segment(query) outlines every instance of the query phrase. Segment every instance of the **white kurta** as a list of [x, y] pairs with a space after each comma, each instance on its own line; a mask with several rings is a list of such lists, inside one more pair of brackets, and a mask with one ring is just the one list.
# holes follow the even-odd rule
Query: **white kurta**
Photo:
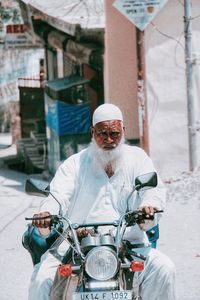
[[[94, 165], [89, 154], [88, 149], [84, 150], [77, 154], [73, 155], [64, 162], [59, 168], [54, 178], [51, 183], [51, 191], [61, 204], [61, 215], [66, 215], [74, 222], [78, 223], [87, 222], [99, 222], [112, 221], [118, 218], [124, 212], [128, 209], [131, 210], [136, 209], [141, 206], [153, 206], [163, 210], [165, 206], [165, 189], [160, 179], [157, 187], [141, 192], [139, 196], [134, 192], [127, 205], [127, 200], [133, 188], [136, 176], [155, 171], [154, 167], [151, 160], [141, 148], [123, 145], [123, 159], [115, 171], [115, 173], [110, 179], [103, 170], [95, 169]], [[145, 269], [140, 275], [139, 280], [141, 287], [142, 300], [175, 300], [174, 275], [174, 266], [167, 257], [156, 250], [152, 249], [148, 255]], [[36, 265], [34, 271], [31, 282], [29, 293], [29, 300], [45, 300], [49, 299], [49, 295], [56, 270], [56, 266], [60, 263], [50, 253], [46, 252], [42, 257], [40, 264]], [[146, 234], [136, 225], [127, 231], [127, 237], [131, 240], [136, 240], [143, 243], [146, 239]], [[41, 211], [48, 211], [53, 214], [58, 214], [59, 207], [56, 201], [50, 196], [42, 206]], [[157, 275], [159, 273], [159, 282]]]
[[[126, 145], [122, 145], [123, 159], [117, 167], [113, 176], [109, 178], [103, 169], [96, 169], [90, 156], [88, 148], [68, 158], [59, 168], [54, 178], [51, 183], [51, 191], [61, 204], [61, 214], [66, 216], [66, 213], [73, 223], [93, 222], [91, 221], [100, 222], [112, 221], [119, 218], [120, 215], [128, 210], [134, 210], [141, 206], [153, 206], [163, 210], [165, 206], [165, 189], [160, 179], [157, 187], [138, 193], [134, 192], [127, 204], [127, 200], [134, 187], [135, 178], [140, 175], [155, 171], [154, 167], [151, 160], [141, 148]], [[146, 239], [146, 234], [137, 225], [132, 228], [127, 230], [127, 238], [134, 240], [138, 240], [138, 242], [144, 242]], [[53, 214], [57, 214], [59, 210], [58, 206], [55, 200], [49, 197], [41, 209], [41, 211], [48, 211]]]

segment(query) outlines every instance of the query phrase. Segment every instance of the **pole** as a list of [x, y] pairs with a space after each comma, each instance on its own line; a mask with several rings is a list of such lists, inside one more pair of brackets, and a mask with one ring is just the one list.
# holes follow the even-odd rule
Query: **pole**
[[145, 68], [145, 55], [144, 36], [144, 32], [139, 30], [140, 29], [136, 28], [137, 51], [137, 69], [138, 73], [137, 78], [138, 100], [139, 125], [140, 135], [140, 143], [142, 148], [148, 153], [149, 153], [149, 143], [148, 126], [148, 122], [146, 94], [146, 78], [145, 73], [146, 75]]
[[184, 14], [185, 30], [185, 50], [186, 72], [187, 94], [187, 100], [188, 120], [188, 124], [189, 146], [189, 165], [190, 171], [193, 171], [197, 165], [197, 146], [196, 137], [197, 133], [195, 123], [195, 107], [194, 103], [193, 84], [193, 68], [192, 45], [192, 35], [191, 12], [191, 1], [189, 0], [184, 0], [184, 10], [185, 16]]

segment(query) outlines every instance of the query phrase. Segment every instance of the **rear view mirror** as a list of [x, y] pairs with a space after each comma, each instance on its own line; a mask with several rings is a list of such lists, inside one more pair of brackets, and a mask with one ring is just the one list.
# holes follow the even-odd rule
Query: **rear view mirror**
[[25, 192], [28, 194], [38, 196], [47, 197], [49, 194], [49, 183], [44, 181], [31, 178], [28, 178], [25, 184]]
[[149, 172], [151, 173], [144, 174], [137, 177], [136, 176], [135, 183], [135, 188], [137, 191], [142, 190], [149, 189], [157, 186], [158, 179], [157, 178], [157, 173], [155, 172]]

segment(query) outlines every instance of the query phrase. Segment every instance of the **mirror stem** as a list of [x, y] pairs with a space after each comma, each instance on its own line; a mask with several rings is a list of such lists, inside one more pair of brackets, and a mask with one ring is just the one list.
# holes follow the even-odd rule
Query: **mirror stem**
[[61, 215], [61, 204], [60, 203], [53, 194], [49, 191], [49, 193], [54, 199], [54, 201], [55, 199], [58, 204], [59, 206], [59, 215]]

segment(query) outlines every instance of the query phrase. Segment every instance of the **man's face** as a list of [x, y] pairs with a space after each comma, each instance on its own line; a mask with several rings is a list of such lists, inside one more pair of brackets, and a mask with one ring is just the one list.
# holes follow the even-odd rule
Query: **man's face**
[[120, 142], [124, 132], [124, 129], [122, 125], [122, 122], [118, 120], [112, 120], [110, 121], [106, 121], [97, 123], [92, 129], [93, 136], [97, 144], [101, 149], [106, 150], [111, 150], [117, 147], [117, 146]]

